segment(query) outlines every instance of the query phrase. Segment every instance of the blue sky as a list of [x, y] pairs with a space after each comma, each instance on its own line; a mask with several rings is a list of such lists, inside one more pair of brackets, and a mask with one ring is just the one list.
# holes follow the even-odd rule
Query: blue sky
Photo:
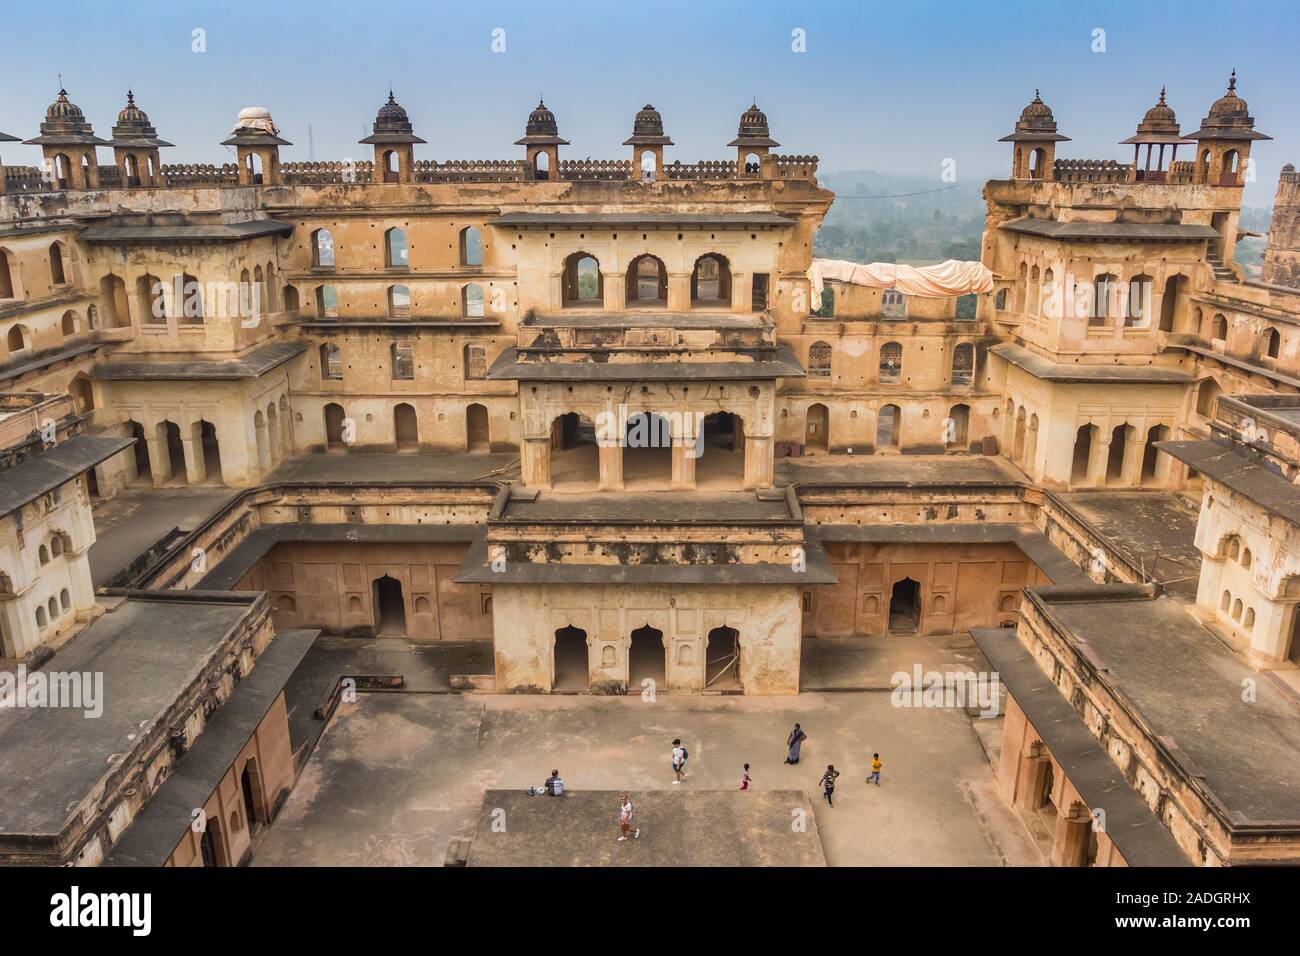
[[[391, 84], [428, 146], [416, 148], [422, 158], [509, 158], [540, 93], [557, 115], [571, 157], [621, 158], [636, 110], [649, 101], [662, 111], [671, 138], [668, 159], [724, 158], [740, 112], [757, 96], [785, 153], [818, 153], [824, 170], [863, 169], [939, 177], [944, 159], [955, 158], [960, 179], [1003, 175], [1010, 168], [1009, 147], [998, 143], [1038, 86], [1071, 143], [1061, 146], [1062, 157], [1126, 159], [1131, 154], [1121, 145], [1165, 83], [1185, 132], [1195, 129], [1234, 68], [1259, 129], [1276, 137], [1255, 147], [1259, 180], [1247, 190], [1247, 204], [1269, 204], [1280, 165], [1300, 161], [1300, 3], [1217, 0], [1094, 2], [777, 2], [770, 0], [656, 0], [642, 4], [569, 0], [520, 2], [209, 0], [62, 0], [58, 15], [37, 4], [8, 4], [0, 22], [0, 130], [30, 138], [58, 89], [58, 74], [101, 136], [107, 137], [129, 85], [163, 137], [175, 143], [163, 162], [223, 162], [228, 150], [218, 145], [243, 105], [268, 106], [289, 141], [283, 159], [308, 159], [309, 125], [315, 159], [365, 158], [369, 148], [358, 146]], [[2, 156], [10, 163], [35, 163], [38, 149], [6, 143]], [[791, 33], [805, 30], [807, 52], [793, 53]], [[192, 52], [192, 30], [205, 30], [206, 52]], [[495, 28], [505, 30], [505, 53], [490, 49]], [[1092, 52], [1096, 29], [1105, 30], [1105, 52]]]

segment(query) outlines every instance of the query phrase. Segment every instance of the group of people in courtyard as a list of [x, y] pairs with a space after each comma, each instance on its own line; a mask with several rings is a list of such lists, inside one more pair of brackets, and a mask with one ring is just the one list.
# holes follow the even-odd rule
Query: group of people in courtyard
[[[619, 798], [619, 842], [640, 838], [640, 829], [633, 823], [635, 807], [628, 793], [622, 792]], [[685, 767], [690, 754], [679, 737], [672, 740], [671, 765], [674, 785], [682, 784], [687, 775]], [[787, 738], [787, 754], [784, 763], [788, 765], [797, 765], [800, 760], [801, 749], [808, 736], [799, 723], [795, 723]], [[829, 763], [819, 782], [825, 800], [832, 808], [836, 781], [842, 773]], [[541, 792], [551, 796], [562, 796], [566, 789], [557, 769], [553, 771], [543, 787], [529, 792]], [[879, 753], [873, 753], [870, 764], [871, 770], [864, 782], [880, 786], [882, 762]], [[749, 791], [751, 781], [750, 764], [745, 762], [741, 771], [740, 791]]]

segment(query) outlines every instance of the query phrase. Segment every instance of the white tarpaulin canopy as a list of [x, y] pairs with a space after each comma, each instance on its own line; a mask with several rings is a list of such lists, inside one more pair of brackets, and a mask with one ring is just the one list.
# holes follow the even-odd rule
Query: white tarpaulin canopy
[[819, 301], [826, 283], [832, 281], [877, 288], [897, 290], [905, 294], [929, 297], [943, 297], [990, 292], [993, 288], [993, 272], [980, 262], [948, 260], [934, 266], [918, 267], [888, 263], [861, 264], [843, 260], [814, 259], [809, 273], [814, 304]]

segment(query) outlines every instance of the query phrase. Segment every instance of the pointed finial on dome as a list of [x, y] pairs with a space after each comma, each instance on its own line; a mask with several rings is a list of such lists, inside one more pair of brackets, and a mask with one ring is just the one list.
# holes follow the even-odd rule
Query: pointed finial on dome
[[1162, 84], [1158, 102], [1162, 105], [1166, 105], [1166, 90], [1165, 85]]
[[1235, 93], [1236, 75], [1235, 66], [1231, 71], [1228, 89], [1229, 93]]

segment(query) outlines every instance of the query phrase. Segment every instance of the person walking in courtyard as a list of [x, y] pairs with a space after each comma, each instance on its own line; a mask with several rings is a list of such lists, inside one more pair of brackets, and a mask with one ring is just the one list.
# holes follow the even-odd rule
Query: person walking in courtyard
[[880, 785], [880, 775], [882, 764], [879, 753], [873, 753], [871, 765], [871, 773], [868, 777], [866, 782], [873, 783], [878, 786]]
[[674, 775], [674, 784], [680, 784], [684, 779], [686, 775], [684, 769], [684, 765], [688, 756], [688, 752], [681, 742], [680, 738], [673, 740], [672, 759], [672, 764]]
[[787, 739], [788, 753], [784, 763], [791, 765], [798, 764], [800, 757], [800, 750], [803, 741], [807, 739], [807, 735], [801, 728], [800, 723], [795, 723], [794, 727]]
[[826, 770], [821, 779], [824, 796], [828, 804], [833, 807], [833, 793], [836, 779], [840, 774], [832, 765], [828, 765]]
[[750, 777], [749, 770], [750, 766], [747, 762], [743, 767], [741, 778], [740, 790], [745, 791], [749, 789]]
[[634, 805], [626, 792], [621, 794], [620, 803], [619, 825], [621, 833], [616, 842], [625, 842], [628, 837], [628, 832], [632, 833], [633, 839], [639, 838], [639, 828], [633, 828]]

